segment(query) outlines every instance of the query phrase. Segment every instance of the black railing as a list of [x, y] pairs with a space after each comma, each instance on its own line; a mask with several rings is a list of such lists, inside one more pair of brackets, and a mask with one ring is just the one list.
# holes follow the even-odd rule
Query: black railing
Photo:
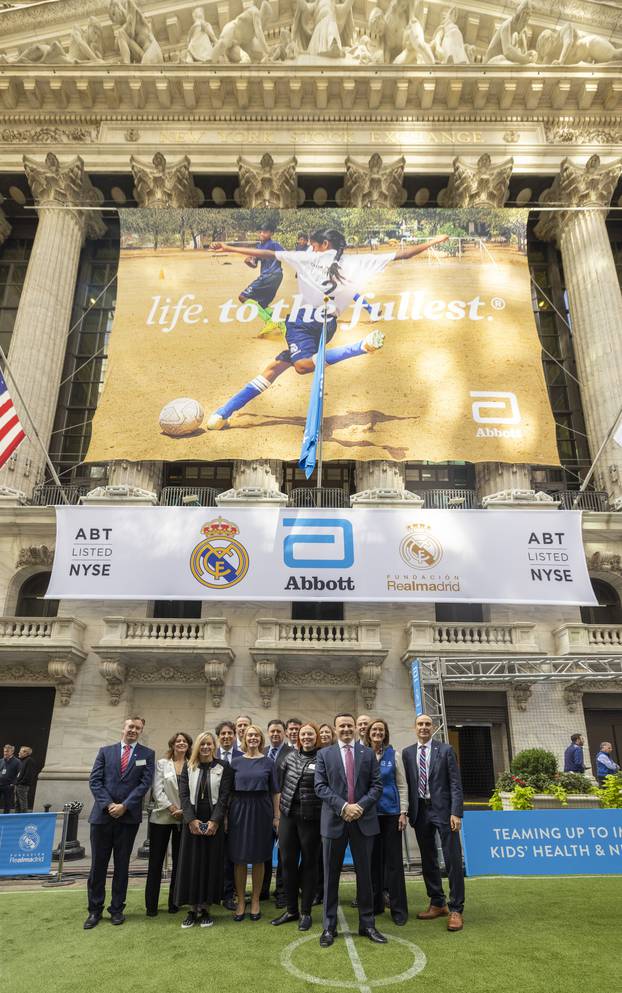
[[[61, 489], [58, 485], [45, 483], [36, 486], [33, 492], [32, 500], [32, 504], [36, 506], [59, 506], [66, 503], [61, 494]], [[86, 495], [95, 486], [71, 484], [61, 487], [69, 504], [76, 505], [79, 503], [81, 497]]]
[[350, 504], [349, 494], [345, 488], [335, 488], [325, 487], [319, 488], [301, 487], [290, 490], [289, 503], [291, 507], [310, 507], [348, 508]]
[[162, 488], [159, 502], [161, 506], [193, 506], [216, 507], [216, 496], [222, 491], [216, 488], [200, 486], [167, 486]]
[[[560, 510], [576, 509], [600, 512], [606, 512], [610, 510], [608, 496], [606, 491], [586, 490], [579, 495], [578, 491], [564, 490], [546, 490], [555, 500], [560, 500]], [[574, 505], [577, 500], [576, 508]]]
[[476, 491], [470, 489], [449, 488], [445, 489], [438, 489], [422, 490], [419, 494], [424, 500], [424, 507], [427, 509], [473, 509], [479, 507], [479, 503]]

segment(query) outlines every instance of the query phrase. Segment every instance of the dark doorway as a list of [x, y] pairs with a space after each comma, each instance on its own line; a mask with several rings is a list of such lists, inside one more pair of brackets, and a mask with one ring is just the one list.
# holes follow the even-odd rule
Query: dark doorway
[[582, 623], [588, 624], [609, 625], [622, 623], [622, 608], [617, 591], [609, 584], [601, 580], [593, 579], [591, 581], [594, 593], [598, 601], [598, 606], [580, 606]]
[[592, 766], [592, 771], [595, 775], [595, 757], [600, 748], [600, 744], [605, 741], [611, 742], [613, 746], [612, 760], [622, 765], [622, 694], [584, 694], [584, 712], [588, 738], [589, 760]]
[[473, 801], [487, 800], [493, 791], [495, 779], [494, 775], [491, 727], [486, 725], [469, 725], [467, 726], [449, 726], [449, 736], [458, 757], [460, 767], [465, 799]]
[[[33, 751], [32, 756], [34, 763], [38, 770], [42, 769], [45, 763], [56, 690], [52, 687], [9, 687], [3, 686], [0, 695], [0, 728], [2, 728], [2, 744], [9, 743], [14, 745], [17, 753], [22, 745], [29, 745]], [[30, 791], [29, 806], [34, 807], [35, 786]]]

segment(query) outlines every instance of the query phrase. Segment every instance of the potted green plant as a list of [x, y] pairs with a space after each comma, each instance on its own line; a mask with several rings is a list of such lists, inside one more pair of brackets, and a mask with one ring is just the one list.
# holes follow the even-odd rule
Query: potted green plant
[[534, 748], [519, 752], [511, 762], [510, 769], [500, 775], [488, 805], [495, 810], [557, 809], [564, 807], [577, 809], [601, 806], [601, 796], [587, 776], [575, 773], [560, 773], [557, 768], [557, 760], [553, 754], [544, 749]]

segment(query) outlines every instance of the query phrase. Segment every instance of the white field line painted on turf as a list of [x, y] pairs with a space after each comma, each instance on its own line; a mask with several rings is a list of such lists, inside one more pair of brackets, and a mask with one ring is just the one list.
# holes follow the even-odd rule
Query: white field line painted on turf
[[[401, 984], [413, 978], [425, 968], [427, 959], [422, 949], [413, 943], [397, 936], [391, 936], [389, 941], [405, 946], [413, 956], [413, 961], [410, 967], [400, 974], [369, 980], [366, 975], [356, 948], [353, 949], [361, 970], [358, 976], [349, 947], [348, 950], [356, 978], [352, 980], [341, 978], [323, 978], [299, 969], [293, 961], [294, 952], [303, 945], [311, 941], [317, 940], [317, 934], [306, 934], [292, 942], [283, 949], [280, 958], [282, 967], [296, 978], [312, 985], [338, 989], [356, 990], [360, 993], [370, 993], [373, 989]], [[342, 927], [342, 934], [354, 944], [345, 916], [340, 909], [339, 923]], [[327, 954], [325, 951], [317, 954]]]
[[360, 993], [371, 993], [371, 989], [367, 983], [367, 977], [359, 955], [350, 932], [347, 920], [341, 906], [338, 906], [337, 914], [354, 974], [359, 984], [359, 989]]

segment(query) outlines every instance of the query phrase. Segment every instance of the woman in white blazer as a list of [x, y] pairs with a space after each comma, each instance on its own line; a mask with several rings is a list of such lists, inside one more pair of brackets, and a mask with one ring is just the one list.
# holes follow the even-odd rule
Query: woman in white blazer
[[209, 912], [210, 905], [222, 901], [224, 886], [225, 837], [223, 826], [234, 777], [230, 764], [216, 759], [217, 739], [209, 732], [204, 732], [197, 737], [187, 766], [182, 773], [180, 784], [180, 799], [183, 812], [184, 827], [182, 833], [179, 862], [174, 898], [176, 905], [189, 905], [189, 911], [181, 926], [188, 929], [198, 923], [202, 927], [208, 927], [215, 923]]
[[165, 757], [157, 760], [152, 791], [155, 806], [150, 817], [149, 848], [149, 859], [145, 893], [146, 913], [148, 917], [157, 917], [163, 863], [170, 840], [172, 853], [172, 867], [169, 891], [168, 906], [169, 913], [176, 913], [178, 908], [174, 901], [174, 895], [182, 822], [182, 812], [179, 791], [179, 782], [192, 748], [192, 738], [185, 732], [177, 732], [168, 740], [168, 750]]

